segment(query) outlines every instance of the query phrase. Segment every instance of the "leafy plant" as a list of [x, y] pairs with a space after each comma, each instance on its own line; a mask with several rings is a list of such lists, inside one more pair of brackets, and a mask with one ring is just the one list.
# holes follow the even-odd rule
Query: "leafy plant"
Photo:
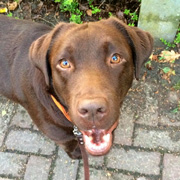
[[89, 8], [91, 8], [91, 14], [96, 14], [100, 12], [102, 12], [100, 11], [102, 10], [97, 7], [92, 5], [92, 4], [94, 0], [88, 0]]
[[160, 38], [161, 42], [166, 45], [167, 48], [173, 48], [177, 46], [175, 45], [180, 43], [180, 28], [179, 28], [176, 36], [173, 42], [171, 43], [164, 39], [165, 38]]
[[137, 22], [138, 18], [138, 14], [137, 16], [136, 12], [131, 13], [129, 9], [125, 9], [124, 12], [125, 15], [130, 16], [130, 18], [132, 22], [132, 23], [127, 24], [130, 26], [135, 26], [135, 22]]
[[93, 15], [94, 14], [101, 12], [101, 11], [102, 10], [97, 7], [92, 6], [94, 5], [90, 5], [90, 8], [93, 10], [91, 11]]
[[88, 4], [91, 5], [92, 5], [92, 4], [94, 0], [88, 0]]
[[166, 48], [172, 48], [170, 47], [174, 48], [176, 45], [173, 43], [171, 43], [166, 40], [162, 38], [160, 38], [161, 42], [165, 45], [168, 47]]
[[75, 14], [71, 14], [70, 21], [73, 22], [78, 23], [76, 24], [81, 24], [82, 23], [81, 18], [81, 14], [77, 15]]
[[55, 2], [61, 4], [59, 5], [61, 12], [67, 12], [67, 11], [69, 12], [71, 17], [70, 16], [70, 21], [80, 24], [81, 22], [82, 24], [81, 17], [83, 13], [79, 10], [78, 6], [79, 6], [78, 2], [75, 0], [55, 0]]
[[13, 14], [11, 12], [7, 14], [8, 17], [12, 17]]
[[178, 32], [174, 41], [175, 44], [179, 44], [180, 42], [180, 29], [179, 27]]

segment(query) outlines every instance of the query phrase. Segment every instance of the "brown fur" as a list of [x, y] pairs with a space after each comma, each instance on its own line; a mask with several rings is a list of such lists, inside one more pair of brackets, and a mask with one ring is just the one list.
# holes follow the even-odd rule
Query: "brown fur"
[[[97, 129], [109, 129], [117, 120], [119, 116], [119, 109], [128, 90], [131, 86], [134, 74], [137, 79], [139, 79], [141, 66], [148, 58], [151, 53], [153, 44], [153, 40], [150, 34], [137, 28], [128, 26], [124, 24], [116, 18], [111, 18], [107, 20], [102, 20], [98, 22], [86, 23], [81, 25], [64, 23], [60, 23], [53, 29], [45, 25], [35, 23], [23, 20], [17, 20], [1, 15], [0, 18], [0, 82], [0, 93], [10, 99], [24, 106], [39, 129], [45, 133], [50, 138], [63, 147], [70, 157], [75, 158], [81, 157], [77, 146], [77, 142], [72, 132], [73, 126], [64, 116], [55, 105], [49, 95], [52, 94], [63, 104], [70, 114], [72, 120], [80, 130], [87, 130], [96, 126]], [[91, 102], [106, 109], [106, 112], [92, 118], [82, 117], [77, 113], [81, 106], [90, 106]], [[73, 68], [66, 70], [59, 69], [58, 64], [61, 58], [67, 58], [73, 64]], [[119, 53], [123, 60], [120, 64], [113, 65], [108, 62], [113, 53]]]

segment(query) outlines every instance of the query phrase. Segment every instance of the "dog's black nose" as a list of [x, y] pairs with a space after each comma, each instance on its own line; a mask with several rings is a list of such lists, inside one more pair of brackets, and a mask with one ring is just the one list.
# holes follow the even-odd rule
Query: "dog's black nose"
[[78, 105], [78, 113], [80, 117], [86, 120], [93, 121], [95, 121], [103, 119], [107, 114], [108, 109], [106, 100], [102, 98], [98, 98], [94, 99], [85, 99], [80, 101]]

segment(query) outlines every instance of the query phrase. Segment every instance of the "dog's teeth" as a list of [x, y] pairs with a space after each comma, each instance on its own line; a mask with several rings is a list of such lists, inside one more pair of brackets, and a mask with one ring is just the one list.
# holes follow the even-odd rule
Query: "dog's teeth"
[[106, 142], [108, 142], [110, 138], [110, 134], [107, 134], [103, 136], [103, 140]]
[[93, 137], [91, 136], [84, 135], [84, 139], [86, 147], [91, 151], [98, 152], [102, 152], [108, 147], [108, 143], [110, 140], [110, 134], [107, 134], [102, 137], [102, 142], [98, 143], [99, 144], [93, 143]]

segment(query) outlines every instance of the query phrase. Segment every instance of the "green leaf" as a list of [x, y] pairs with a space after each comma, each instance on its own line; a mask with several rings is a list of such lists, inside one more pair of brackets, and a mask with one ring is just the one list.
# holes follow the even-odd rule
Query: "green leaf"
[[162, 69], [164, 73], [168, 73], [171, 69], [168, 67], [166, 67]]
[[133, 23], [129, 23], [128, 26], [130, 26], [134, 27], [136, 25]]
[[166, 58], [162, 56], [158, 58], [160, 61], [165, 59]]
[[110, 12], [108, 13], [110, 18], [112, 16], [114, 15]]
[[178, 108], [176, 108], [171, 111], [173, 113], [177, 113], [178, 112]]
[[145, 65], [146, 66], [147, 65], [151, 65], [151, 61], [150, 60], [146, 62]]
[[88, 0], [90, 6], [92, 4], [94, 0]]
[[7, 14], [8, 17], [12, 17], [12, 13], [10, 12], [11, 13]]
[[130, 10], [126, 9], [124, 11], [125, 16], [126, 14], [127, 16], [130, 12]]
[[70, 21], [73, 22], [78, 23], [76, 24], [81, 24], [82, 23], [81, 19], [81, 15], [71, 14], [71, 16]]

